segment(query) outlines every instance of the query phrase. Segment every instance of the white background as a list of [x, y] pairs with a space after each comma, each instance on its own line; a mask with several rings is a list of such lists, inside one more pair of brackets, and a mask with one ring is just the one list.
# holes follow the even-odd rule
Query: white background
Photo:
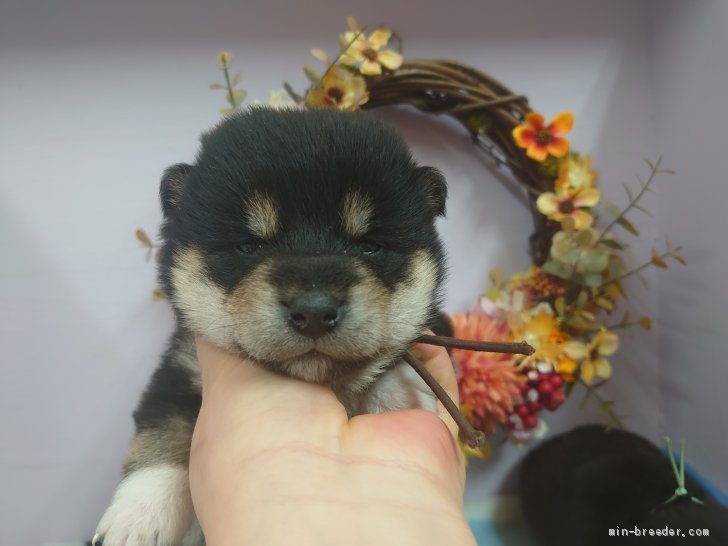
[[[647, 172], [640, 158], [662, 155], [678, 175], [661, 178], [646, 203], [655, 216], [634, 218], [643, 235], [632, 247], [643, 258], [666, 232], [684, 246], [688, 267], [648, 273], [649, 291], [633, 282], [632, 315], [651, 314], [656, 329], [624, 336], [609, 392], [629, 426], [658, 442], [663, 434], [687, 439], [689, 461], [724, 489], [728, 489], [725, 393], [728, 380], [724, 350], [728, 303], [724, 285], [728, 261], [723, 213], [728, 196], [725, 170], [728, 80], [727, 3], [716, 1], [557, 1], [343, 2], [316, 0], [304, 2], [128, 2], [2, 0], [0, 7], [0, 481], [0, 544], [18, 546], [89, 537], [117, 482], [132, 423], [130, 415], [173, 327], [167, 304], [150, 302], [156, 274], [132, 234], [139, 226], [154, 234], [160, 220], [157, 194], [159, 175], [168, 164], [193, 160], [200, 132], [215, 123], [224, 97], [206, 86], [221, 79], [214, 53], [231, 49], [251, 98], [264, 99], [287, 80], [302, 92], [306, 84], [301, 68], [312, 46], [335, 52], [336, 38], [351, 13], [363, 24], [389, 23], [404, 37], [405, 55], [411, 58], [451, 58], [485, 70], [517, 92], [528, 94], [533, 107], [548, 117], [568, 108], [576, 113], [573, 147], [593, 155], [603, 194], [623, 203], [622, 185]], [[451, 257], [446, 306], [451, 311], [467, 309], [487, 286], [487, 271], [496, 264], [510, 273], [527, 268], [526, 242], [531, 229], [528, 211], [472, 148], [463, 132], [448, 123], [401, 110], [375, 113], [399, 127], [423, 162], [444, 169], [451, 188], [448, 219], [440, 224]], [[491, 460], [472, 465], [467, 498], [480, 499], [510, 487], [506, 476], [526, 450], [504, 445]], [[578, 410], [578, 396], [549, 421], [553, 431], [598, 419], [596, 412]]]

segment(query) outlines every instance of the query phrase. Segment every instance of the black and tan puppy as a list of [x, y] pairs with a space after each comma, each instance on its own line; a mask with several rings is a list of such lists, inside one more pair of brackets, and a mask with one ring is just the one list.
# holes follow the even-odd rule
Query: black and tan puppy
[[413, 407], [435, 408], [433, 397], [408, 366], [397, 366], [406, 347], [434, 320], [444, 268], [442, 248], [434, 227], [435, 218], [445, 212], [446, 185], [437, 170], [416, 165], [403, 141], [390, 129], [365, 115], [327, 111], [279, 111], [255, 109], [230, 117], [202, 138], [202, 146], [194, 165], [177, 164], [165, 172], [160, 189], [164, 216], [160, 279], [178, 318], [178, 328], [134, 415], [137, 428], [124, 466], [123, 479], [98, 527], [94, 541], [109, 546], [140, 546], [202, 543], [190, 500], [187, 468], [190, 440], [201, 401], [199, 373], [195, 355], [194, 334], [202, 335], [219, 346], [248, 357], [273, 370], [332, 387], [350, 415]]

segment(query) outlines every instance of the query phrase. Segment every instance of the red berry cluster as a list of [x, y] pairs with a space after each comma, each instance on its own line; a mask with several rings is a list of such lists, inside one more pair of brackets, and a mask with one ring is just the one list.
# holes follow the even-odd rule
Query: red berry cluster
[[533, 430], [538, 424], [538, 413], [544, 408], [552, 412], [566, 401], [563, 390], [564, 380], [560, 375], [554, 372], [543, 373], [536, 370], [528, 370], [527, 375], [527, 381], [520, 385], [522, 402], [515, 405], [508, 419], [508, 426], [513, 430]]

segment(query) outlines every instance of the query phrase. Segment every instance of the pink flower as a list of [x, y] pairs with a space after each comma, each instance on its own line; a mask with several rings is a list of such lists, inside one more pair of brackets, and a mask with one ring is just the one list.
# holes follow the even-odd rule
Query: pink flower
[[[459, 367], [459, 385], [461, 405], [464, 412], [473, 426], [487, 433], [492, 432], [498, 423], [505, 422], [520, 394], [519, 384], [522, 381], [511, 355], [470, 351], [455, 349], [451, 355]], [[500, 324], [493, 318], [484, 313], [475, 311], [467, 314], [457, 313], [452, 317], [455, 337], [480, 341], [509, 341], [509, 330], [505, 324]]]

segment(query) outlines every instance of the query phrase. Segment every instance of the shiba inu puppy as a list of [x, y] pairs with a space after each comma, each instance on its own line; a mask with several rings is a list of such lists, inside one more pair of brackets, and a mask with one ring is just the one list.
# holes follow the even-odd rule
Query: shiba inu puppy
[[220, 347], [247, 357], [272, 370], [313, 382], [330, 385], [350, 415], [414, 407], [436, 408], [433, 395], [408, 366], [397, 366], [403, 353], [424, 328], [435, 323], [444, 266], [443, 250], [433, 222], [445, 212], [446, 184], [438, 170], [417, 165], [400, 137], [385, 125], [361, 114], [319, 110], [306, 111], [254, 109], [229, 117], [202, 138], [201, 149], [193, 165], [179, 164], [164, 171], [160, 193], [164, 216], [159, 278], [177, 317], [178, 327], [134, 414], [136, 429], [123, 469], [123, 479], [98, 526], [94, 544], [137, 546], [204, 543], [196, 525], [188, 485], [189, 445], [202, 397], [193, 336], [201, 335]]

